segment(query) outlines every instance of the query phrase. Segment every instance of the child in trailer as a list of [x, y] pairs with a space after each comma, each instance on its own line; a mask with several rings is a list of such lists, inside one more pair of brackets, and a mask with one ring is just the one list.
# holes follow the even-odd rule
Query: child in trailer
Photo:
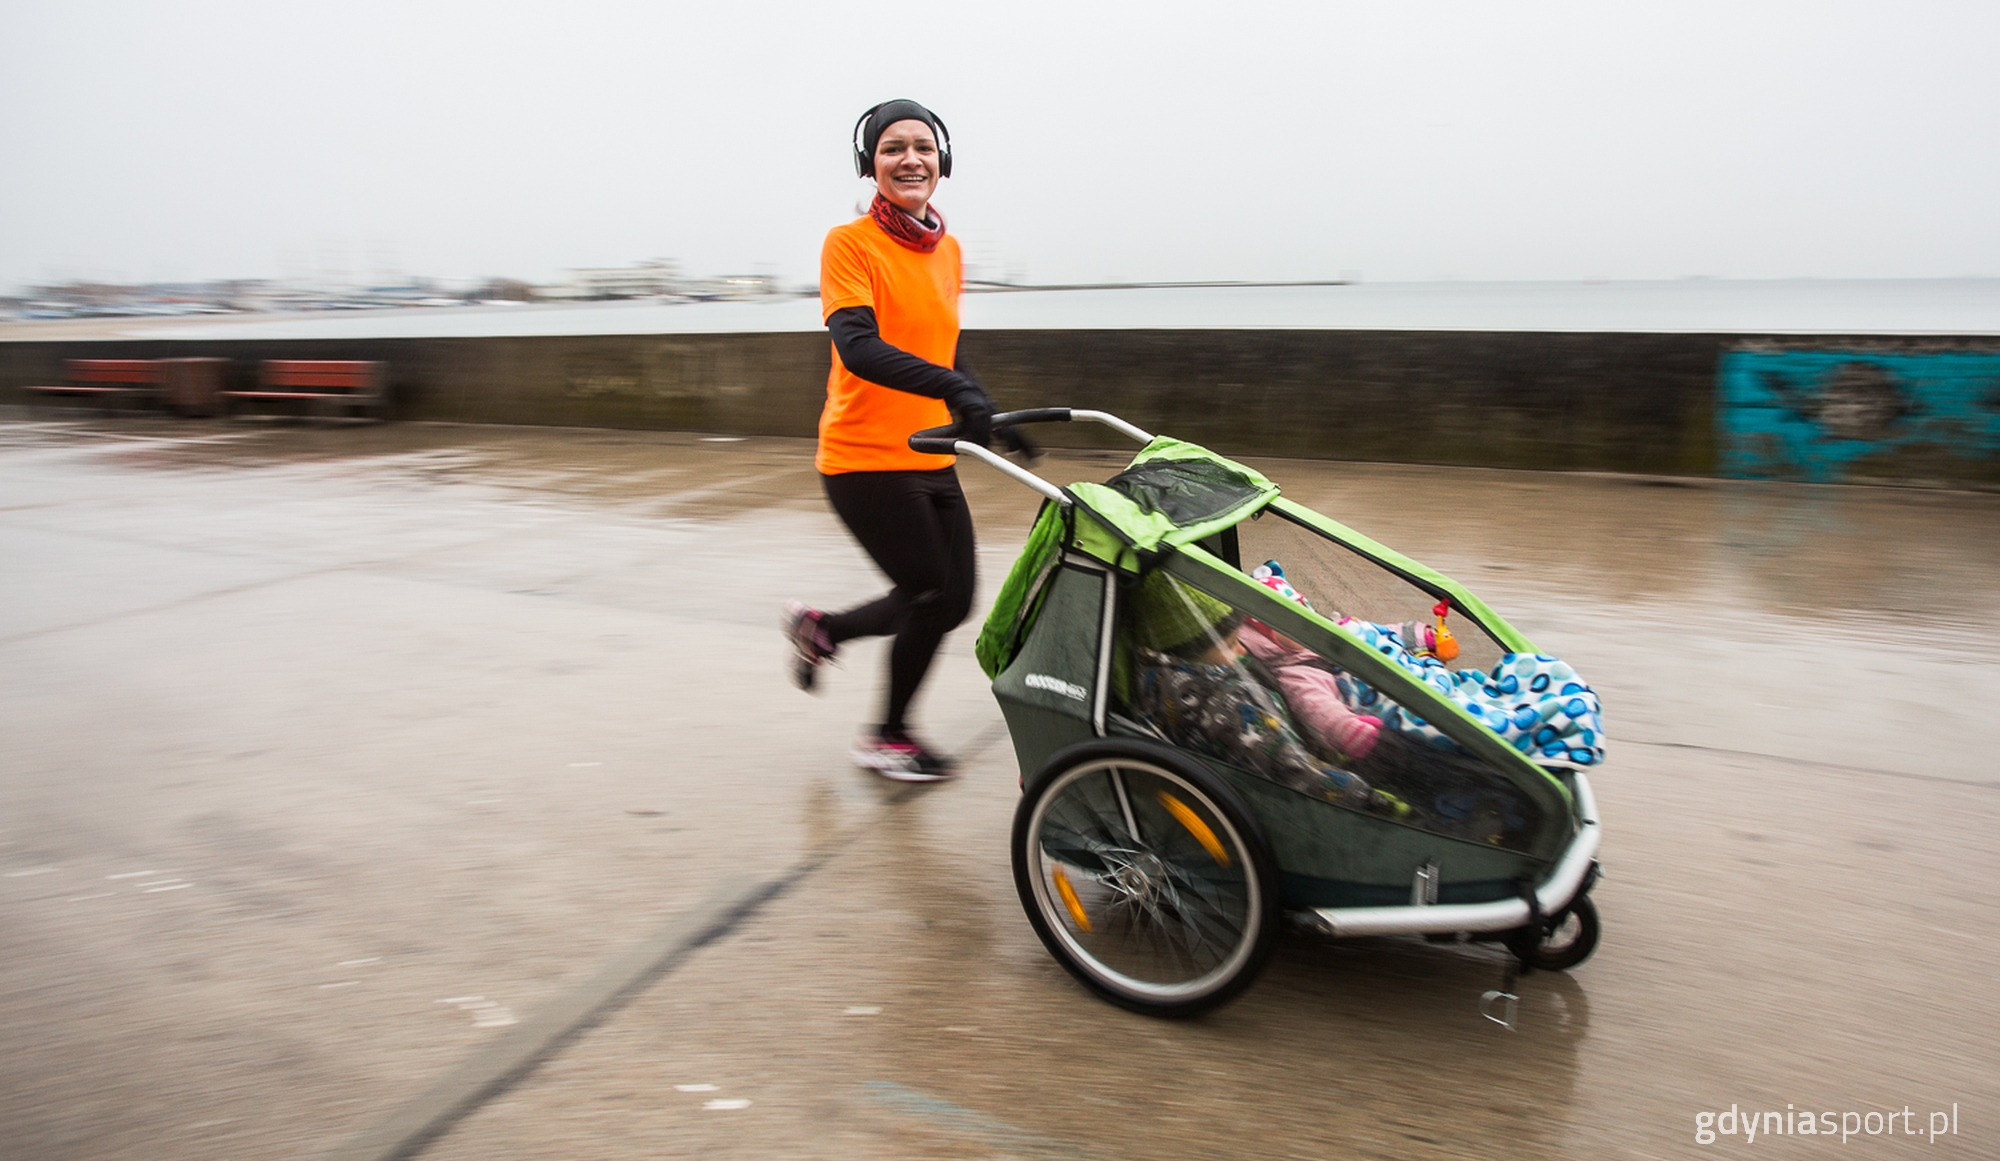
[[1297, 790], [1471, 841], [1524, 849], [1540, 817], [1534, 805], [1482, 763], [1449, 743], [1442, 749], [1410, 731], [1416, 721], [1382, 697], [1383, 717], [1353, 712], [1336, 680], [1348, 676], [1296, 642], [1159, 571], [1140, 582], [1129, 632], [1136, 664], [1131, 708], [1172, 744], [1215, 758]]
[[[1527, 756], [1545, 764], [1584, 768], [1602, 763], [1604, 739], [1597, 696], [1571, 666], [1549, 655], [1508, 653], [1489, 672], [1473, 669], [1453, 671], [1445, 665], [1458, 651], [1447, 630], [1413, 622], [1391, 627], [1328, 613], [1329, 617], [1401, 668], [1442, 693]], [[1242, 643], [1274, 676], [1304, 733], [1355, 759], [1366, 758], [1385, 727], [1435, 749], [1458, 749], [1443, 733], [1341, 667], [1258, 622], [1249, 621], [1241, 636]], [[1271, 560], [1251, 573], [1262, 584], [1310, 609], [1313, 605], [1289, 585], [1278, 562]]]
[[[1253, 618], [1245, 623], [1240, 638], [1247, 651], [1271, 672], [1303, 733], [1323, 751], [1343, 755], [1355, 760], [1365, 759], [1374, 749], [1383, 726], [1381, 717], [1356, 712], [1344, 701], [1331, 669], [1321, 667], [1318, 655]], [[1310, 604], [1290, 587], [1276, 561], [1270, 561], [1252, 572], [1253, 578], [1282, 595], [1311, 608]]]
[[1261, 665], [1244, 651], [1245, 616], [1157, 570], [1142, 580], [1136, 593], [1132, 626], [1137, 664], [1133, 684], [1133, 708], [1174, 744], [1222, 760], [1285, 786], [1334, 801], [1393, 815], [1408, 814], [1408, 807], [1394, 796], [1372, 788], [1361, 777], [1318, 758], [1304, 742], [1273, 682], [1250, 670]]

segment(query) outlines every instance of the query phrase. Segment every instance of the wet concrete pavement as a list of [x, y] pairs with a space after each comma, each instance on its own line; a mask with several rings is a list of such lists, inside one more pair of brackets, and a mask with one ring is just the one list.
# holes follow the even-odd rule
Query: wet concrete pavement
[[[2000, 1156], [1994, 970], [2000, 680], [2000, 496], [1255, 460], [1296, 497], [1459, 577], [1600, 689], [1613, 742], [1596, 784], [1605, 820], [1604, 945], [1575, 973], [1524, 978], [1519, 1032], [1485, 1023], [1476, 1004], [1504, 967], [1494, 948], [1286, 935], [1272, 970], [1237, 1003], [1193, 1022], [1149, 1021], [1092, 1000], [1048, 958], [1019, 912], [1005, 854], [1016, 771], [964, 630], [952, 637], [919, 707], [925, 730], [969, 759], [965, 778], [937, 788], [891, 788], [847, 767], [843, 751], [876, 699], [878, 650], [853, 649], [816, 699], [783, 683], [774, 610], [787, 595], [835, 605], [875, 593], [879, 581], [823, 507], [803, 442], [596, 431], [15, 420], [0, 429], [0, 963], [0, 1154], [11, 1158], [324, 1156], [734, 878], [792, 885], [428, 1146], [423, 1157], [1669, 1157], [1732, 1149], [1810, 1157], [1840, 1145], [1815, 1136], [1694, 1143], [1700, 1110], [1930, 1111], [1959, 1106], [1956, 1137], [1863, 1136], [1850, 1150]], [[1034, 508], [1026, 491], [968, 465], [989, 596]], [[1103, 478], [1118, 458], [1076, 453], [1044, 463], [1055, 478]]]

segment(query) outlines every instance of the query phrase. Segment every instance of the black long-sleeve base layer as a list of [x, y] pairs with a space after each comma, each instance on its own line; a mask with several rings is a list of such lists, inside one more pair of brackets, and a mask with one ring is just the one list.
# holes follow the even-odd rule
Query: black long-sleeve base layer
[[969, 394], [984, 395], [958, 353], [954, 353], [954, 367], [938, 365], [894, 346], [881, 337], [875, 311], [870, 307], [850, 307], [837, 310], [827, 318], [827, 327], [843, 367], [862, 379], [899, 391], [944, 400], [950, 407]]
[[884, 596], [843, 612], [827, 615], [821, 623], [834, 644], [860, 637], [893, 634], [883, 733], [902, 733], [908, 707], [929, 668], [944, 635], [965, 620], [971, 608], [976, 582], [974, 524], [953, 468], [930, 471], [866, 471], [821, 476], [825, 491], [836, 513], [895, 586]]

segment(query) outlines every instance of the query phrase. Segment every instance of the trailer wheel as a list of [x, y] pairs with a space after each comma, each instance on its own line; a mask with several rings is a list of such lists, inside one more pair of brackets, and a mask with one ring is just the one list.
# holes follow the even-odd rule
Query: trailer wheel
[[1537, 939], [1535, 933], [1526, 929], [1509, 933], [1505, 941], [1508, 948], [1525, 967], [1551, 971], [1564, 971], [1580, 964], [1593, 953], [1600, 937], [1600, 924], [1596, 908], [1588, 895], [1579, 895], [1564, 912], [1556, 916], [1548, 937]]
[[1171, 750], [1138, 742], [1094, 741], [1060, 751], [1029, 781], [1014, 820], [1012, 860], [1018, 892], [1029, 920], [1052, 955], [1076, 978], [1104, 999], [1133, 1011], [1155, 1015], [1188, 1015], [1220, 1005], [1250, 984], [1268, 961], [1276, 937], [1278, 902], [1275, 862], [1238, 795], [1206, 767]]

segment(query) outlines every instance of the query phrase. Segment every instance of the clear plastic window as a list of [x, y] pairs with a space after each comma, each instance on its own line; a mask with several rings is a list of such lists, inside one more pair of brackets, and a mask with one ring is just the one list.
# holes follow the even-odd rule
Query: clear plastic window
[[[1265, 511], [1256, 519], [1244, 521], [1234, 528], [1241, 568], [1248, 574], [1273, 561], [1287, 583], [1319, 613], [1337, 622], [1347, 617], [1397, 630], [1413, 652], [1425, 652], [1426, 634], [1435, 639], [1437, 619], [1432, 612], [1437, 598], [1374, 561], [1276, 512]], [[1434, 648], [1429, 650], [1451, 669], [1488, 669], [1502, 657], [1504, 648], [1463, 614], [1450, 614], [1444, 619], [1457, 648], [1455, 656], [1446, 658]]]
[[1127, 715], [1168, 743], [1320, 799], [1450, 836], [1519, 849], [1527, 847], [1541, 822], [1537, 808], [1509, 779], [1461, 748], [1402, 704], [1393, 690], [1372, 685], [1229, 602], [1156, 569], [1142, 578], [1123, 602], [1120, 637], [1128, 671], [1124, 686]]

